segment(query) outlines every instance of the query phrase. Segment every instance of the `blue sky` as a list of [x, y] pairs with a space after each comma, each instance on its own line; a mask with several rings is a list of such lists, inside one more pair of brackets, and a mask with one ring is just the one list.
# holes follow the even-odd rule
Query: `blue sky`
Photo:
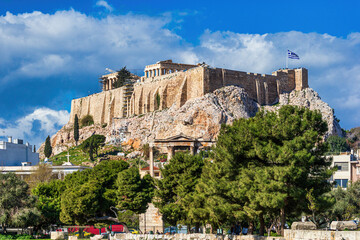
[[0, 0], [0, 92], [1, 96], [0, 109], [0, 136], [11, 135], [37, 145], [44, 141], [45, 137], [53, 134], [68, 121], [71, 99], [85, 96], [100, 91], [98, 77], [105, 73], [105, 68], [118, 69], [125, 66], [137, 72], [141, 72], [144, 66], [160, 60], [169, 59], [179, 62], [190, 63], [205, 62], [213, 66], [262, 73], [269, 73], [284, 66], [286, 50], [290, 49], [300, 55], [300, 60], [290, 60], [289, 67], [305, 67], [309, 69], [309, 85], [319, 93], [323, 100], [333, 107], [342, 127], [348, 129], [360, 125], [360, 97], [358, 93], [360, 89], [360, 35], [358, 10], [360, 6], [358, 1], [196, 1], [164, 1], [108, 0], [90, 1]]

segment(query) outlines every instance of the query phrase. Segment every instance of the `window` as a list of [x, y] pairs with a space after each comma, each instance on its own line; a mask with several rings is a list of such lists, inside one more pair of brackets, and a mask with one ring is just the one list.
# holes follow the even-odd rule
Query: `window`
[[334, 180], [335, 184], [334, 187], [337, 188], [339, 186], [343, 188], [347, 188], [348, 180], [349, 179], [336, 179]]
[[349, 171], [349, 164], [346, 162], [336, 162], [335, 161], [334, 166], [337, 166], [339, 172], [340, 171]]

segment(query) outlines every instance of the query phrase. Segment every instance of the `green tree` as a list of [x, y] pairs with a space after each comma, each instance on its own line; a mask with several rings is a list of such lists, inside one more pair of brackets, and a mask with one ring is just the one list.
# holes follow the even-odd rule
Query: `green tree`
[[330, 146], [330, 152], [336, 153], [349, 151], [350, 150], [350, 146], [348, 144], [346, 140], [347, 139], [336, 135], [331, 135], [333, 136], [328, 137], [326, 141]]
[[120, 70], [117, 72], [117, 76], [116, 80], [112, 83], [112, 88], [117, 88], [122, 87], [125, 83], [125, 81], [131, 77], [131, 73], [126, 69], [126, 66], [124, 67]]
[[[128, 169], [129, 165], [127, 162], [123, 161], [102, 161], [92, 169], [73, 173], [66, 176], [64, 182], [65, 188], [64, 192], [61, 196], [61, 205], [60, 220], [65, 223], [70, 224], [84, 224], [88, 222], [102, 222], [110, 220], [110, 216], [114, 213], [109, 208], [117, 205], [117, 194], [118, 186], [115, 184], [118, 178], [118, 174]], [[91, 205], [86, 199], [87, 197], [91, 200]]]
[[148, 207], [148, 203], [150, 203], [153, 196], [153, 190], [154, 188], [152, 179], [149, 175], [145, 175], [142, 179], [140, 176], [139, 171], [136, 167], [132, 167], [119, 173], [116, 183], [117, 189], [117, 198], [118, 202], [117, 207], [121, 210], [128, 210], [132, 211], [136, 213], [144, 213]]
[[94, 124], [94, 121], [92, 116], [90, 115], [85, 115], [81, 120], [81, 125], [82, 127], [86, 126], [90, 126]]
[[187, 221], [190, 219], [187, 217], [188, 211], [188, 205], [190, 201], [186, 201], [185, 199], [188, 195], [193, 193], [196, 185], [201, 175], [204, 162], [200, 155], [192, 155], [180, 152], [174, 155], [169, 164], [165, 165], [161, 170], [162, 176], [161, 180], [156, 181], [155, 199], [154, 203], [163, 215], [163, 218], [168, 224], [175, 225], [179, 223], [186, 224], [190, 224], [195, 221]]
[[88, 153], [91, 160], [94, 161], [93, 153], [94, 154], [98, 155], [98, 150], [100, 146], [103, 146], [106, 138], [102, 135], [98, 135], [97, 134], [93, 135], [84, 141], [81, 145], [81, 147], [83, 151]]
[[206, 214], [208, 222], [218, 226], [246, 220], [250, 222], [250, 226], [257, 220], [260, 224], [260, 233], [264, 233], [264, 214], [276, 212], [280, 214], [281, 230], [282, 234], [287, 215], [299, 214], [303, 211], [309, 211], [306, 195], [309, 189], [313, 189], [312, 196], [316, 199], [329, 191], [331, 187], [327, 180], [332, 174], [333, 170], [329, 168], [331, 160], [323, 156], [327, 149], [327, 144], [322, 141], [323, 137], [327, 130], [327, 125], [322, 119], [320, 113], [303, 108], [291, 106], [284, 106], [277, 112], [259, 112], [254, 118], [237, 120], [230, 126], [222, 126], [216, 146], [213, 150], [213, 163], [207, 164], [200, 185], [201, 186], [199, 195], [205, 199], [204, 210], [208, 211]]
[[90, 180], [83, 184], [77, 186], [73, 188], [69, 188], [64, 191], [61, 198], [61, 207], [60, 218], [61, 222], [68, 224], [84, 224], [88, 222], [92, 218], [96, 216], [96, 214], [99, 210], [100, 206], [99, 202], [101, 190], [101, 186], [96, 180]]
[[79, 125], [78, 118], [77, 114], [75, 114], [74, 125], [74, 139], [76, 143], [76, 147], [79, 139]]
[[7, 174], [0, 174], [0, 223], [4, 232], [6, 232], [6, 228], [9, 226], [21, 227], [24, 228], [31, 225], [33, 226], [37, 224], [37, 220], [40, 214], [35, 206], [36, 200], [33, 196], [29, 195], [29, 187], [26, 182], [25, 182], [12, 173]]
[[41, 213], [40, 221], [39, 225], [44, 226], [48, 226], [54, 224], [61, 224], [59, 217], [60, 217], [61, 205], [61, 195], [66, 188], [64, 181], [60, 180], [53, 180], [49, 182], [40, 183], [32, 190], [32, 194], [38, 198], [37, 207]]
[[45, 157], [48, 158], [51, 156], [52, 152], [52, 148], [50, 140], [50, 136], [49, 135], [46, 139], [45, 143], [44, 152]]

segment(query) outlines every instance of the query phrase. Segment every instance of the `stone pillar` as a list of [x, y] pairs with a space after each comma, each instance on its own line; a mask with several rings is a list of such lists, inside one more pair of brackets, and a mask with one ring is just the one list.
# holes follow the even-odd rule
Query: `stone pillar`
[[169, 146], [167, 147], [168, 151], [167, 159], [169, 162], [171, 158], [172, 158], [174, 154], [174, 146]]
[[153, 177], [154, 177], [154, 167], [153, 152], [153, 146], [151, 145], [149, 145], [149, 154], [150, 166], [149, 171], [150, 169], [150, 176]]
[[195, 151], [195, 147], [194, 146], [190, 146], [190, 154], [193, 155], [195, 154], [194, 149]]
[[163, 74], [163, 69], [161, 67], [159, 70], [159, 76], [162, 76]]

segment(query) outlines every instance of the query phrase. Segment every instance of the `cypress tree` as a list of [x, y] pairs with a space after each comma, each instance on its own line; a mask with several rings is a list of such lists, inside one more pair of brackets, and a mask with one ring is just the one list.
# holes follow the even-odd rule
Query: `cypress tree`
[[78, 118], [77, 114], [75, 114], [74, 125], [74, 139], [76, 143], [76, 145], [77, 145], [79, 138], [79, 127]]
[[45, 143], [44, 154], [46, 158], [49, 158], [51, 156], [52, 152], [52, 147], [50, 142], [50, 138], [49, 135], [46, 139]]

